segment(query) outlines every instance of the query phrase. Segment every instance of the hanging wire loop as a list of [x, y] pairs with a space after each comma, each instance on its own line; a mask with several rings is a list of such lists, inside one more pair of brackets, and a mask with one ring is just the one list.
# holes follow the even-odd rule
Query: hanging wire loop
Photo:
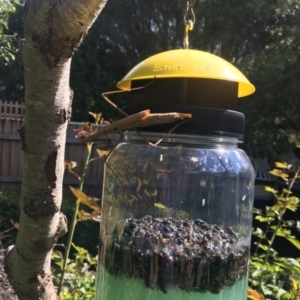
[[[196, 19], [193, 9], [193, 7], [195, 3], [196, 0], [190, 0], [192, 1], [187, 1], [187, 6], [186, 11], [184, 17], [185, 30], [184, 33], [183, 45], [185, 49], [188, 49], [189, 43], [189, 39], [188, 35], [189, 31], [193, 30]], [[191, 18], [188, 18], [189, 17]]]

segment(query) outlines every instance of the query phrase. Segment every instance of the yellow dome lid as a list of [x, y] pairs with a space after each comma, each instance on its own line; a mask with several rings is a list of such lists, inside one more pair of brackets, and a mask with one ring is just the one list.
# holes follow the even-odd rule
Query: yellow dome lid
[[130, 90], [132, 81], [136, 80], [160, 78], [185, 78], [214, 79], [237, 82], [238, 84], [238, 97], [243, 97], [252, 94], [255, 90], [255, 88], [248, 80], [235, 66], [223, 59], [210, 53], [197, 50], [187, 49], [178, 49], [159, 53], [148, 58], [136, 65], [117, 85], [118, 88], [125, 90]]

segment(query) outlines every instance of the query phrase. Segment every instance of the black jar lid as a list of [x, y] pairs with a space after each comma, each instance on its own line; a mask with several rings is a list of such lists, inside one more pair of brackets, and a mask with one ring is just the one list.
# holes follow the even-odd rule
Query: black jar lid
[[243, 140], [245, 119], [243, 113], [231, 110], [227, 110], [211, 108], [207, 108], [191, 106], [169, 105], [130, 105], [123, 108], [124, 111], [130, 115], [141, 111], [149, 109], [151, 113], [166, 113], [170, 112], [191, 113], [193, 118], [183, 121], [178, 121], [171, 123], [137, 128], [142, 132], [160, 132], [166, 133], [172, 130], [177, 124], [182, 123], [175, 128], [172, 133], [192, 135], [199, 135], [222, 136], [231, 137]]

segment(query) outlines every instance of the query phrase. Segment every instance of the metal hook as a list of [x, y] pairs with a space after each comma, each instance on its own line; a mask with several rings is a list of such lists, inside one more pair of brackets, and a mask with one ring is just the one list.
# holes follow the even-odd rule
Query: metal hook
[[[188, 34], [189, 31], [193, 30], [194, 24], [196, 20], [195, 13], [194, 15], [193, 7], [195, 3], [195, 0], [190, 1], [187, 1], [187, 7], [186, 12], [184, 16], [184, 21], [185, 27], [183, 43], [184, 48], [187, 49], [189, 45], [189, 41]], [[192, 18], [187, 20], [187, 15], [190, 14]]]
[[[190, 21], [194, 24], [196, 20], [195, 14], [194, 13], [193, 8], [195, 1], [196, 0], [192, 1], [191, 0], [191, 5], [189, 1], [187, 1], [187, 7], [186, 12], [184, 16], [184, 22], [185, 24], [189, 22], [188, 21]], [[190, 13], [191, 14], [192, 20], [188, 19], [190, 20], [187, 21], [186, 19], [188, 14]]]

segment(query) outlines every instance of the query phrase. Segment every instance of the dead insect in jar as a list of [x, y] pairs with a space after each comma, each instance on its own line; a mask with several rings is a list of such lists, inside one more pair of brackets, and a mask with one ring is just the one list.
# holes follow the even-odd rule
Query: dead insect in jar
[[153, 204], [155, 205], [154, 206], [158, 208], [159, 209], [163, 209], [164, 210], [168, 209], [164, 204], [157, 202]]

